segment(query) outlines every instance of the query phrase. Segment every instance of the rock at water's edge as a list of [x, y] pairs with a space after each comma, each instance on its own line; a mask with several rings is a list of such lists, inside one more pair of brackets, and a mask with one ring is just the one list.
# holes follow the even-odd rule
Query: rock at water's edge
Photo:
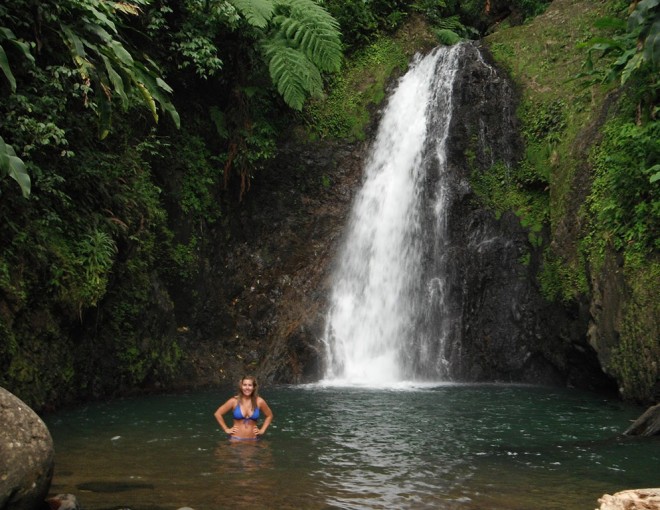
[[0, 460], [0, 510], [31, 510], [42, 508], [51, 482], [54, 465], [54, 453], [52, 437], [46, 426], [33, 410], [13, 394], [0, 387]]
[[648, 436], [660, 435], [660, 404], [651, 407], [636, 420], [624, 433], [625, 435]]
[[660, 510], [660, 488], [653, 488], [649, 489], [637, 489], [618, 492], [613, 495], [606, 494], [598, 500], [601, 505], [598, 510]]
[[49, 506], [50, 510], [82, 510], [75, 495], [71, 494], [59, 494], [46, 500]]

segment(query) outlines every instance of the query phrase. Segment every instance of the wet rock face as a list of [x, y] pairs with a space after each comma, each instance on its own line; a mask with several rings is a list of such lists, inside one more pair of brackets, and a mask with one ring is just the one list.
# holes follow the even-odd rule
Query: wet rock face
[[328, 290], [328, 277], [353, 196], [358, 187], [366, 144], [362, 142], [348, 143], [302, 143], [293, 139], [281, 147], [278, 156], [269, 169], [260, 175], [240, 203], [234, 203], [225, 223], [209, 231], [208, 251], [204, 255], [206, 262], [199, 281], [176, 299], [176, 314], [180, 329], [180, 339], [188, 361], [187, 378], [194, 383], [232, 383], [244, 373], [255, 373], [262, 382], [299, 382], [311, 380], [317, 376], [321, 359], [319, 341]]
[[4, 510], [32, 510], [43, 507], [52, 477], [54, 464], [53, 441], [47, 428], [43, 422], [25, 403], [3, 388], [0, 388], [0, 508]]
[[[454, 200], [448, 218], [451, 256], [448, 270], [452, 276], [452, 305], [460, 318], [460, 344], [447, 353], [454, 378], [462, 380], [497, 380], [552, 384], [566, 384], [599, 389], [610, 386], [610, 382], [602, 373], [594, 349], [585, 341], [588, 319], [587, 311], [546, 302], [539, 291], [535, 276], [541, 255], [528, 241], [528, 233], [514, 214], [507, 213], [497, 220], [492, 212], [481, 208], [469, 184], [471, 172], [487, 172], [495, 162], [513, 166], [523, 152], [515, 113], [517, 100], [515, 92], [506, 78], [488, 62], [475, 45], [467, 48], [455, 87], [454, 112], [448, 145], [449, 172], [453, 177]], [[521, 263], [523, 256], [529, 256], [529, 264]], [[469, 162], [465, 155], [469, 153], [473, 154]]]

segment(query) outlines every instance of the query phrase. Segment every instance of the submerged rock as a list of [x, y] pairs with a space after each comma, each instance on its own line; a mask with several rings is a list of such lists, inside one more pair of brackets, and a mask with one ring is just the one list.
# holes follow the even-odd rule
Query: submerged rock
[[5, 389], [0, 387], [0, 460], [0, 508], [4, 510], [32, 510], [43, 506], [52, 478], [54, 463], [54, 453], [52, 437], [45, 424], [29, 406]]
[[607, 494], [598, 500], [601, 505], [598, 510], [660, 510], [660, 488], [654, 488], [650, 489], [638, 489], [621, 491], [611, 495]]
[[59, 494], [49, 498], [45, 501], [48, 503], [50, 510], [80, 510], [81, 508], [75, 495], [71, 494]]
[[660, 404], [651, 407], [644, 412], [624, 433], [625, 435], [648, 436], [660, 435]]

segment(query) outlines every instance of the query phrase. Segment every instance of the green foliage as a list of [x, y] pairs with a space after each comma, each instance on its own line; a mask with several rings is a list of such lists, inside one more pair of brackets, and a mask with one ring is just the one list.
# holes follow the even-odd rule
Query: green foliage
[[[635, 8], [628, 17], [627, 23], [619, 18], [609, 17], [600, 19], [597, 26], [615, 31], [611, 37], [596, 37], [584, 44], [588, 49], [583, 72], [578, 77], [588, 77], [592, 82], [598, 80], [607, 83], [618, 81], [623, 85], [631, 80], [635, 81], [636, 94], [642, 100], [654, 107], [658, 89], [657, 72], [660, 67], [660, 0], [641, 0], [635, 4]], [[607, 58], [610, 62], [608, 69], [595, 68], [593, 57], [595, 53], [600, 58]]]
[[234, 6], [245, 18], [250, 25], [261, 29], [266, 28], [275, 10], [276, 4], [269, 0], [231, 0], [231, 2]]
[[122, 21], [117, 13], [139, 14], [139, 3], [120, 3], [98, 2], [90, 3], [71, 0], [60, 4], [53, 14], [55, 29], [67, 47], [83, 82], [89, 81], [95, 92], [95, 101], [93, 105], [100, 119], [100, 135], [103, 139], [110, 131], [113, 96], [117, 97], [124, 110], [128, 108], [130, 95], [141, 99], [148, 108], [157, 123], [158, 117], [156, 103], [171, 116], [178, 127], [179, 117], [168, 96], [173, 91], [162, 79], [153, 62], [147, 60], [143, 62], [136, 60], [123, 43], [117, 25]]
[[541, 103], [524, 103], [519, 114], [524, 122], [523, 133], [528, 142], [535, 143], [557, 143], [560, 139], [567, 126], [566, 117], [566, 105], [564, 100], [559, 98]]
[[658, 182], [650, 183], [654, 169], [660, 162], [660, 122], [654, 121], [641, 126], [621, 118], [614, 118], [603, 128], [603, 139], [594, 149], [591, 157], [595, 173], [592, 189], [587, 202], [587, 210], [592, 223], [593, 235], [591, 239], [597, 252], [602, 253], [606, 245], [611, 244], [616, 249], [648, 255], [660, 248], [660, 241], [657, 234], [660, 228], [660, 197], [658, 193]]
[[[141, 101], [150, 111], [154, 120], [158, 121], [157, 104], [171, 116], [178, 127], [179, 117], [169, 98], [172, 89], [163, 81], [155, 64], [148, 59], [138, 60], [133, 56], [139, 52], [127, 45], [121, 31], [124, 15], [137, 16], [140, 12], [140, 5], [145, 2], [124, 2], [120, 3], [68, 0], [62, 3], [41, 2], [41, 21], [40, 28], [42, 32], [48, 30], [57, 34], [66, 48], [82, 82], [94, 96], [83, 91], [83, 99], [96, 113], [99, 118], [99, 132], [101, 139], [108, 135], [111, 124], [111, 112], [116, 99], [125, 111], [131, 100]], [[57, 55], [54, 48], [43, 48], [53, 56]]]
[[[18, 49], [25, 59], [33, 63], [34, 59], [30, 51], [29, 47], [25, 42], [18, 40], [12, 31], [8, 28], [0, 27], [0, 67], [11, 88], [11, 92], [16, 92], [16, 80], [11, 69], [8, 56], [4, 46], [11, 46]], [[4, 9], [0, 7], [0, 16], [6, 14]]]
[[106, 232], [96, 230], [86, 236], [78, 243], [75, 264], [80, 266], [85, 277], [80, 293], [80, 306], [95, 306], [105, 294], [108, 282], [109, 272], [114, 262], [117, 251], [116, 244]]
[[383, 38], [371, 44], [363, 50], [355, 53], [347, 64], [345, 71], [330, 82], [329, 93], [327, 97], [317, 101], [313, 101], [305, 108], [304, 115], [309, 130], [316, 136], [323, 138], [330, 137], [356, 139], [364, 139], [364, 130], [370, 119], [369, 108], [380, 103], [385, 97], [386, 80], [395, 72], [400, 72], [407, 64], [407, 58], [401, 45], [391, 39]]
[[436, 36], [441, 44], [448, 45], [452, 45], [456, 44], [461, 41], [461, 37], [453, 31], [448, 29], [439, 29], [435, 31]]
[[171, 253], [171, 257], [176, 267], [176, 281], [182, 281], [180, 280], [191, 282], [196, 275], [199, 265], [199, 240], [193, 236], [187, 244], [178, 244], [174, 245]]
[[453, 3], [449, 3], [443, 0], [419, 0], [412, 5], [414, 10], [424, 15], [425, 17], [434, 28], [439, 39], [442, 44], [454, 44], [458, 40], [464, 38], [476, 38], [480, 36], [479, 32], [476, 28], [465, 25], [461, 18], [461, 8]]
[[[424, 15], [426, 19], [446, 37], [450, 34], [444, 31], [451, 31], [461, 38], [478, 39], [497, 19], [506, 16], [514, 19], [518, 22], [523, 22], [544, 12], [550, 2], [546, 0], [515, 0], [502, 4], [485, 0], [416, 0], [413, 4], [414, 10]], [[500, 9], [494, 13], [493, 9]]]
[[287, 0], [277, 5], [276, 14], [272, 20], [274, 34], [263, 44], [271, 78], [286, 103], [296, 110], [301, 110], [306, 96], [319, 97], [323, 89], [321, 71], [329, 72], [338, 71], [343, 57], [337, 22], [326, 11], [311, 0]]
[[543, 261], [541, 269], [537, 277], [539, 282], [542, 295], [549, 301], [569, 303], [574, 300], [576, 295], [589, 292], [589, 285], [582, 265], [576, 265], [573, 262], [555, 254], [548, 246], [544, 251]]
[[0, 178], [8, 175], [18, 183], [25, 198], [29, 196], [31, 189], [31, 179], [25, 168], [25, 164], [16, 154], [12, 146], [5, 143], [0, 135]]
[[342, 40], [350, 55], [357, 50], [372, 43], [384, 33], [391, 32], [400, 26], [408, 12], [410, 3], [403, 0], [326, 0], [324, 4], [328, 10], [338, 22], [341, 28]]
[[269, 65], [270, 75], [285, 102], [295, 110], [301, 110], [307, 95], [314, 97], [320, 97], [323, 90], [322, 78], [317, 68], [297, 50], [287, 47], [283, 44], [272, 43], [266, 46], [266, 52], [270, 60]]
[[522, 15], [524, 21], [535, 17], [543, 13], [547, 8], [551, 0], [514, 0], [513, 2], [514, 8], [518, 9]]
[[542, 230], [548, 219], [549, 212], [547, 195], [542, 190], [536, 189], [536, 180], [531, 180], [525, 170], [529, 168], [523, 161], [520, 168], [511, 168], [501, 163], [494, 164], [487, 172], [473, 171], [471, 180], [472, 188], [486, 206], [491, 208], [498, 215], [510, 211], [516, 214], [520, 220], [522, 226], [528, 229], [528, 240], [532, 246], [537, 247], [542, 244]]
[[[66, 136], [58, 124], [69, 100], [75, 97], [81, 105], [94, 111], [98, 119], [100, 138], [106, 137], [110, 131], [113, 105], [120, 104], [124, 110], [140, 102], [148, 107], [154, 119], [158, 119], [157, 104], [171, 115], [178, 126], [178, 115], [168, 97], [172, 91], [162, 79], [155, 64], [147, 58], [138, 61], [133, 55], [138, 52], [126, 42], [122, 34], [123, 16], [139, 14], [142, 2], [120, 3], [68, 0], [64, 2], [41, 2], [38, 9], [33, 9], [29, 2], [16, 0], [0, 10], [0, 44], [0, 67], [8, 81], [12, 92], [6, 100], [6, 118], [0, 124], [0, 177], [8, 175], [17, 180], [25, 197], [30, 193], [31, 182], [26, 169], [34, 165], [28, 158], [37, 145], [67, 147]], [[13, 63], [10, 69], [6, 48], [15, 47]], [[30, 52], [31, 48], [37, 53], [37, 61]], [[67, 157], [68, 153], [64, 150], [60, 155]], [[30, 67], [18, 65], [26, 62]]]

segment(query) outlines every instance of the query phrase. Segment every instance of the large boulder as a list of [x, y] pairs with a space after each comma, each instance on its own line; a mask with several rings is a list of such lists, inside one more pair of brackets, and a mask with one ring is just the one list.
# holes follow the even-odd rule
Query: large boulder
[[598, 510], [660, 510], [660, 488], [653, 488], [651, 489], [643, 489], [627, 490], [615, 493], [614, 495], [607, 494], [598, 500], [601, 505]]
[[54, 465], [54, 451], [52, 438], [45, 424], [30, 407], [11, 393], [0, 386], [0, 510], [36, 510], [44, 507], [44, 502], [51, 483]]

